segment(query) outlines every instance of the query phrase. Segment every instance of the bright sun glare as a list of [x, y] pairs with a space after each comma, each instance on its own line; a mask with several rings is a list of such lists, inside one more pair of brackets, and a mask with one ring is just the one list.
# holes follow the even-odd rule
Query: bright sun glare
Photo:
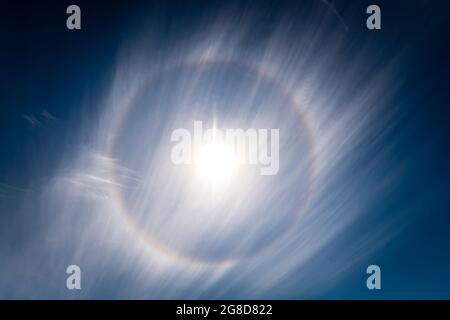
[[222, 183], [230, 180], [237, 170], [238, 162], [232, 149], [221, 143], [213, 143], [202, 146], [197, 154], [195, 163], [197, 172], [202, 179], [209, 183], [214, 184]]

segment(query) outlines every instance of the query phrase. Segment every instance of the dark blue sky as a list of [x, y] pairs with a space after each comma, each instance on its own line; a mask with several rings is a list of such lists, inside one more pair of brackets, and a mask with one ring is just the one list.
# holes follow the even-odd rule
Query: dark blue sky
[[[280, 44], [294, 47], [305, 36], [311, 36], [311, 47], [320, 48], [317, 57], [330, 55], [337, 64], [320, 78], [323, 90], [337, 90], [335, 102], [324, 108], [335, 119], [344, 114], [352, 96], [367, 89], [365, 85], [380, 70], [392, 62], [395, 76], [386, 84], [389, 92], [373, 88], [375, 99], [382, 107], [372, 115], [370, 128], [360, 128], [364, 134], [337, 161], [324, 189], [330, 196], [337, 190], [348, 190], [348, 202], [366, 207], [333, 240], [298, 268], [292, 268], [270, 290], [250, 297], [281, 298], [348, 298], [352, 299], [393, 298], [407, 299], [412, 298], [450, 298], [450, 173], [448, 162], [450, 155], [450, 62], [449, 28], [450, 4], [446, 1], [240, 1], [132, 1], [75, 1], [82, 9], [82, 31], [68, 31], [65, 26], [65, 8], [74, 1], [2, 1], [0, 8], [0, 69], [2, 81], [0, 92], [0, 253], [1, 257], [0, 279], [13, 278], [5, 287], [0, 286], [0, 298], [40, 296], [20, 281], [29, 278], [13, 272], [18, 262], [32, 265], [32, 244], [39, 246], [38, 252], [49, 254], [45, 244], [38, 245], [52, 225], [52, 216], [45, 209], [43, 192], [54, 177], [60, 175], [61, 163], [67, 161], [68, 153], [82, 152], [84, 145], [93, 143], [93, 127], [100, 126], [105, 109], [97, 102], [110, 94], [110, 79], [114, 76], [121, 52], [131, 39], [150, 37], [159, 45], [156, 55], [166, 56], [179, 43], [192, 43], [211, 30], [211, 16], [226, 20], [221, 12], [233, 12], [251, 24], [240, 49], [243, 53], [269, 44], [270, 33], [283, 23], [290, 26]], [[128, 281], [126, 267], [118, 270], [109, 265], [107, 275], [80, 298], [128, 298], [120, 289]], [[213, 297], [238, 298], [246, 297], [237, 283], [222, 291], [219, 282], [196, 295], [205, 298]], [[371, 264], [381, 265], [383, 289], [377, 293], [365, 288], [365, 268]], [[365, 26], [365, 8], [374, 2], [382, 9], [382, 31], [368, 31]], [[50, 284], [39, 292], [43, 297], [70, 298]], [[370, 239], [377, 239], [388, 228], [392, 238], [372, 252]], [[310, 281], [311, 292], [305, 292], [305, 271], [310, 279], [331, 277], [329, 286]], [[43, 272], [36, 281], [42, 286], [52, 274], [53, 267], [40, 263]], [[314, 34], [316, 17], [325, 19], [327, 33]], [[394, 176], [388, 190], [380, 190], [379, 182], [394, 171]], [[356, 59], [367, 63], [367, 69], [360, 68], [348, 75]], [[133, 298], [146, 298], [145, 289], [127, 291]], [[302, 56], [285, 54], [284, 59], [295, 66]], [[172, 297], [190, 297], [188, 284]], [[310, 63], [303, 69], [305, 74], [314, 73], [316, 66]], [[359, 124], [356, 115], [345, 130], [350, 131]], [[333, 51], [336, 34], [340, 37], [339, 50]], [[326, 204], [336, 208], [342, 205], [327, 198]], [[339, 95], [341, 75], [346, 84]], [[163, 298], [171, 297], [170, 292], [161, 290]], [[96, 268], [88, 266], [92, 278]], [[77, 245], [65, 242], [66, 249]], [[339, 273], [337, 267], [349, 271]], [[14, 282], [21, 289], [15, 292]]]

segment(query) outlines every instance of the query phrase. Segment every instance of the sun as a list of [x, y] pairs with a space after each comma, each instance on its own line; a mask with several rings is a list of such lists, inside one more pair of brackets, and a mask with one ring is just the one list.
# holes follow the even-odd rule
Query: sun
[[235, 176], [237, 170], [238, 164], [237, 158], [232, 148], [229, 147], [224, 144], [215, 142], [201, 146], [196, 155], [195, 164], [197, 174], [203, 181], [214, 185], [224, 183], [231, 180], [232, 177]]

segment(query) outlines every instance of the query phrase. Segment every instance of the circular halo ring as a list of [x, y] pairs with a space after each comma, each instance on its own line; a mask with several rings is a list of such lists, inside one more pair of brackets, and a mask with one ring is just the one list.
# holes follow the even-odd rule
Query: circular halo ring
[[[263, 247], [252, 254], [248, 255], [231, 256], [223, 259], [211, 259], [196, 257], [181, 252], [169, 247], [141, 230], [134, 219], [127, 213], [127, 209], [120, 191], [114, 184], [111, 187], [111, 197], [120, 216], [123, 220], [127, 228], [134, 234], [138, 236], [139, 240], [143, 241], [147, 247], [166, 257], [178, 262], [206, 266], [218, 266], [231, 264], [260, 257], [269, 251], [277, 244], [281, 242], [298, 224], [309, 205], [311, 198], [311, 190], [313, 187], [312, 174], [310, 171], [307, 175], [308, 180], [307, 184], [308, 190], [305, 202], [299, 210], [289, 227], [268, 244]], [[251, 71], [256, 75], [261, 77], [276, 86], [276, 87], [290, 103], [299, 114], [299, 120], [306, 132], [308, 145], [310, 150], [309, 155], [311, 159], [313, 173], [314, 171], [315, 155], [314, 148], [315, 145], [314, 140], [313, 133], [301, 110], [299, 105], [289, 91], [281, 85], [282, 81], [277, 81], [277, 78], [259, 67], [246, 63], [239, 62], [231, 59], [214, 59], [193, 59], [170, 65], [161, 71], [154, 73], [147, 78], [145, 83], [150, 82], [177, 68], [196, 66], [203, 67], [208, 65], [221, 64], [232, 64], [240, 66]], [[134, 91], [131, 97], [127, 99], [127, 103], [118, 110], [118, 116], [113, 120], [112, 127], [112, 139], [108, 139], [106, 151], [107, 155], [111, 154], [115, 144], [115, 133], [121, 129], [124, 118], [132, 108], [134, 100], [145, 84], [141, 84], [141, 87]], [[110, 179], [113, 181], [117, 180], [114, 170], [112, 170]]]

